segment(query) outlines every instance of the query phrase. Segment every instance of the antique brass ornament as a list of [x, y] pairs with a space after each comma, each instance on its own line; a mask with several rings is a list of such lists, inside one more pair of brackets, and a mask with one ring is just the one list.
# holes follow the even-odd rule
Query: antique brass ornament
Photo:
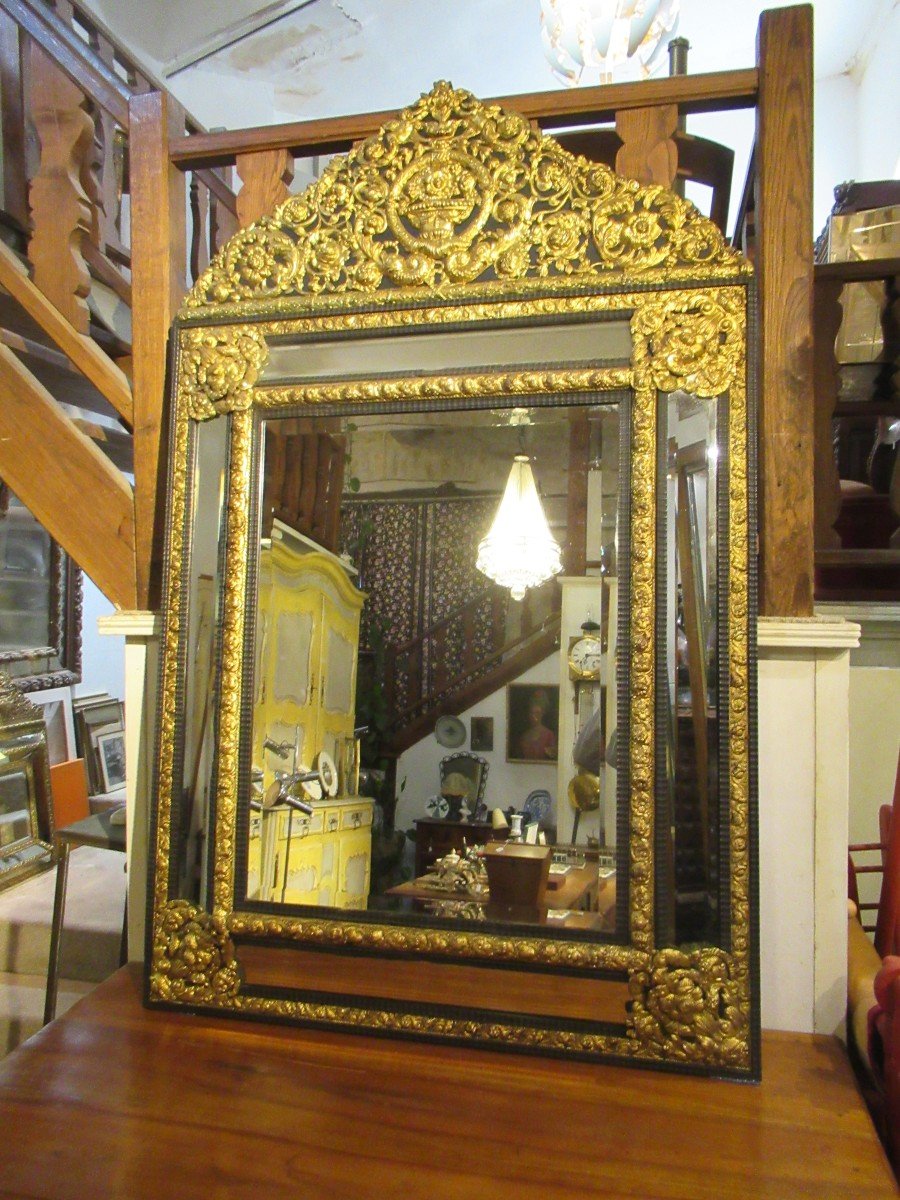
[[0, 889], [48, 867], [56, 859], [53, 841], [54, 821], [44, 711], [32, 703], [10, 676], [0, 671]]
[[[198, 280], [179, 317], [168, 526], [169, 575], [160, 706], [159, 782], [148, 993], [150, 1000], [332, 1025], [606, 1058], [678, 1064], [747, 1078], [758, 1071], [754, 1045], [755, 949], [752, 938], [753, 852], [751, 811], [752, 687], [751, 488], [747, 350], [749, 265], [693, 206], [661, 187], [643, 187], [569, 154], [522, 119], [442, 83], [346, 156], [335, 159], [318, 183], [230, 240]], [[324, 405], [435, 407], [566, 396], [589, 398], [630, 390], [628, 686], [619, 712], [627, 717], [628, 790], [627, 927], [616, 941], [575, 940], [523, 931], [354, 919], [352, 914], [287, 913], [234, 904], [251, 538], [249, 519], [259, 421]], [[720, 606], [729, 663], [726, 796], [729, 886], [725, 946], [660, 946], [654, 910], [661, 869], [654, 852], [658, 755], [657, 534], [659, 399], [680, 391], [712, 400], [727, 396], [727, 572]], [[228, 417], [228, 432], [216, 711], [215, 820], [208, 913], [175, 895], [173, 859], [185, 638], [185, 533], [192, 485], [188, 465], [197, 425]], [[334, 999], [273, 988], [260, 991], [241, 981], [242, 947], [262, 940], [335, 954], [348, 950], [386, 962], [399, 955], [447, 966], [469, 962], [613, 981], [623, 997], [617, 1022], [596, 1022], [589, 1010], [573, 1022], [494, 1011], [489, 1000], [465, 1013], [426, 1001], [388, 1003], [358, 995]], [[264, 375], [271, 344], [375, 334], [382, 338], [436, 326], [474, 328], [527, 323], [542, 332], [561, 320], [602, 320], [629, 319], [632, 350], [630, 364], [509, 367], [284, 381]]]
[[598, 282], [605, 276], [677, 280], [714, 267], [719, 274], [746, 274], [746, 263], [694, 206], [659, 186], [644, 187], [616, 175], [609, 167], [572, 156], [519, 115], [483, 105], [469, 93], [443, 82], [349, 154], [332, 161], [319, 182], [301, 196], [288, 198], [272, 216], [235, 235], [200, 277], [187, 300], [188, 310], [249, 301], [259, 305], [285, 296], [365, 294], [384, 288], [447, 294], [478, 281], [488, 283]]
[[630, 975], [632, 1033], [645, 1049], [654, 1047], [667, 1057], [680, 1060], [746, 1067], [748, 1059], [747, 1034], [748, 1017], [742, 986], [735, 978], [731, 956], [713, 946], [690, 949], [666, 948], [651, 955], [645, 966]]
[[185, 901], [173, 901], [164, 906], [157, 914], [154, 924], [151, 980], [154, 993], [163, 1001], [229, 1003], [238, 992], [240, 976], [232, 944], [222, 921], [206, 913]]

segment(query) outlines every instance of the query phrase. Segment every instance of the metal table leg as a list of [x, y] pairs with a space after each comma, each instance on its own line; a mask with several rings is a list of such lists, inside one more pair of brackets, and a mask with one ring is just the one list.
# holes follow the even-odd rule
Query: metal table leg
[[59, 970], [60, 946], [65, 907], [70, 847], [69, 842], [62, 842], [58, 845], [59, 853], [57, 867], [46, 992], [43, 1022], [45, 1025], [55, 1018], [57, 1001]]

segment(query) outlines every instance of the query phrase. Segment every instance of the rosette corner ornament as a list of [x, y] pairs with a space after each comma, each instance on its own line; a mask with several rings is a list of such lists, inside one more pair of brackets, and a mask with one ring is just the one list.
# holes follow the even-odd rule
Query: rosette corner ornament
[[180, 341], [181, 364], [179, 397], [187, 416], [196, 420], [203, 420], [223, 413], [242, 411], [252, 406], [254, 389], [268, 356], [267, 346], [260, 331], [250, 326], [227, 326], [218, 329], [200, 328], [182, 330]]
[[232, 942], [222, 921], [184, 900], [174, 900], [165, 905], [157, 914], [154, 930], [150, 986], [152, 994], [160, 1001], [187, 1003], [196, 1002], [222, 1004], [234, 1001], [238, 994], [241, 980]]
[[718, 947], [669, 948], [654, 951], [645, 965], [632, 972], [629, 978], [630, 1005], [629, 1036], [635, 1039], [648, 1056], [701, 1064], [746, 1068], [749, 1064], [749, 1026], [746, 988], [736, 971], [731, 955]]

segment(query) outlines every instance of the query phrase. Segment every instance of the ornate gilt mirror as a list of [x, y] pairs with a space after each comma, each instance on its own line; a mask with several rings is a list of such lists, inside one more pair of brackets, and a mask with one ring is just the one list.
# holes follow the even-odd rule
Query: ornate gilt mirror
[[759, 1075], [755, 878], [752, 510], [751, 267], [689, 202], [571, 155], [524, 120], [443, 83], [327, 170], [319, 182], [231, 240], [196, 284], [174, 327], [166, 615], [147, 986], [148, 1002], [340, 1028], [666, 1066], [751, 1079]]

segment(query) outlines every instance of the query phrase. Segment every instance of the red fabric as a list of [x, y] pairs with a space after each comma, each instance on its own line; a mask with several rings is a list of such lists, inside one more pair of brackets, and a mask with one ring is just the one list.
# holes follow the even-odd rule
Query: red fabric
[[896, 1170], [900, 1163], [900, 956], [891, 955], [886, 957], [874, 981], [874, 988], [877, 1002], [868, 1013], [868, 1034], [870, 1062], [880, 1083], [884, 1098], [884, 1113], [885, 1133], [889, 1152]]

